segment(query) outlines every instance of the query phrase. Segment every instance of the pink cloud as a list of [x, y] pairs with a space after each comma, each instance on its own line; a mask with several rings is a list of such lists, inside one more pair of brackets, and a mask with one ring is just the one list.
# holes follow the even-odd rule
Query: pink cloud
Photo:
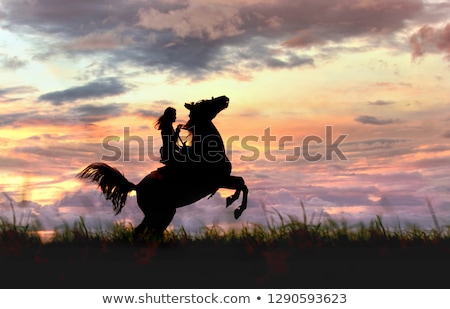
[[322, 45], [326, 43], [326, 41], [323, 37], [320, 31], [311, 29], [306, 29], [299, 31], [295, 37], [286, 41], [284, 45], [288, 47], [307, 47], [313, 45]]
[[124, 45], [130, 44], [134, 43], [132, 38], [124, 36], [119, 30], [113, 30], [105, 32], [93, 32], [64, 44], [62, 46], [68, 50], [76, 51], [91, 50], [108, 50], [118, 48]]
[[240, 28], [243, 22], [239, 14], [238, 8], [228, 5], [218, 5], [194, 2], [189, 6], [167, 12], [162, 12], [151, 7], [147, 9], [139, 8], [138, 15], [139, 19], [138, 26], [148, 29], [157, 30], [164, 30], [169, 29], [177, 36], [183, 38], [190, 36], [192, 37], [209, 39], [213, 40], [223, 37], [229, 37], [237, 35], [243, 32]]
[[413, 50], [412, 55], [413, 59], [419, 58], [424, 56], [426, 52], [444, 53], [446, 58], [446, 59], [450, 61], [450, 22], [442, 28], [435, 28], [428, 25], [423, 26], [410, 37], [409, 43]]
[[302, 48], [317, 45], [322, 45], [328, 42], [338, 42], [352, 37], [363, 36], [384, 35], [395, 32], [405, 26], [405, 20], [409, 19], [423, 11], [423, 4], [419, 1], [415, 1], [395, 0], [391, 1], [383, 0], [336, 1], [332, 2], [324, 0], [319, 0], [302, 4], [297, 7], [298, 16], [290, 20], [285, 20], [286, 23], [291, 22], [297, 30], [296, 34], [284, 43], [287, 47], [298, 47]]

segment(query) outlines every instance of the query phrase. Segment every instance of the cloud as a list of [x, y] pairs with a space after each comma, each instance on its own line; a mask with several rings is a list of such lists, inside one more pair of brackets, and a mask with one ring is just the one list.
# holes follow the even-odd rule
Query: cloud
[[382, 106], [391, 105], [395, 103], [391, 101], [379, 100], [375, 100], [377, 101], [372, 101], [368, 102], [369, 105]]
[[28, 116], [30, 116], [30, 113], [28, 112], [17, 112], [15, 113], [1, 114], [0, 117], [0, 127], [2, 127], [12, 125], [17, 121]]
[[154, 104], [165, 106], [176, 104], [172, 101], [168, 100], [157, 100], [153, 102], [156, 103]]
[[442, 137], [446, 138], [450, 138], [450, 130], [445, 131], [443, 134], [442, 132]]
[[146, 118], [155, 118], [161, 116], [161, 112], [157, 111], [150, 110], [138, 109], [135, 113], [141, 117]]
[[419, 58], [424, 56], [426, 52], [443, 53], [446, 59], [450, 61], [450, 22], [441, 28], [437, 28], [427, 25], [423, 26], [413, 34], [409, 37], [409, 43], [412, 49], [412, 55], [413, 59]]
[[[254, 70], [283, 69], [314, 65], [315, 59], [306, 49], [312, 47], [321, 47], [320, 54], [328, 53], [334, 55], [340, 51], [335, 48], [327, 49], [329, 43], [345, 42], [354, 38], [361, 37], [382, 39], [379, 34], [388, 36], [405, 28], [408, 21], [423, 13], [425, 8], [421, 0], [335, 1], [328, 0], [300, 1], [256, 1], [228, 2], [220, 0], [206, 1], [195, 0], [153, 1], [135, 1], [117, 0], [92, 2], [88, 0], [71, 1], [45, 0], [36, 1], [18, 0], [6, 0], [2, 2], [5, 13], [4, 27], [12, 31], [46, 34], [48, 50], [38, 50], [48, 56], [65, 54], [84, 56], [88, 53], [101, 54], [105, 66], [116, 67], [122, 63], [146, 70], [156, 70], [168, 72], [177, 77], [186, 77], [194, 80], [217, 74], [227, 74], [247, 81]], [[71, 101], [71, 96], [61, 92], [47, 94], [55, 105], [61, 104], [60, 98]], [[356, 49], [360, 51], [368, 50], [362, 46]], [[343, 43], [342, 50], [347, 50]]]
[[137, 25], [146, 29], [161, 31], [164, 30], [169, 30], [177, 37], [184, 38], [188, 37], [209, 40], [215, 40], [226, 37], [231, 37], [239, 35], [246, 31], [242, 28], [244, 22], [240, 15], [239, 6], [225, 4], [217, 5], [217, 3], [209, 2], [191, 1], [188, 6], [166, 12], [162, 12], [152, 7], [139, 9]]
[[125, 29], [113, 29], [108, 31], [97, 31], [89, 33], [70, 42], [63, 44], [62, 47], [70, 51], [89, 51], [108, 50], [112, 50], [120, 47], [127, 44], [133, 44], [133, 39], [125, 34], [123, 33]]
[[134, 198], [130, 197], [127, 202], [127, 206], [121, 215], [115, 216], [112, 210], [111, 203], [104, 198], [98, 191], [90, 190], [76, 190], [78, 191], [64, 193], [61, 199], [50, 205], [42, 205], [38, 203], [30, 201], [19, 201], [11, 196], [9, 201], [4, 195], [0, 195], [0, 209], [3, 217], [12, 222], [12, 216], [10, 203], [12, 203], [16, 211], [17, 218], [28, 218], [28, 222], [22, 222], [23, 224], [30, 223], [28, 224], [38, 223], [39, 228], [52, 231], [56, 229], [63, 228], [67, 225], [70, 227], [82, 217], [87, 227], [92, 230], [111, 229], [114, 222], [126, 219], [130, 219], [134, 222], [139, 223], [143, 216], [137, 206]]
[[[15, 157], [5, 156], [0, 156], [0, 167], [2, 171], [14, 171], [23, 172], [25, 168], [29, 167], [33, 164], [28, 161], [30, 160]], [[1, 184], [0, 187], [0, 191], [4, 185], [7, 185], [5, 184]]]
[[[43, 144], [44, 145], [21, 146], [14, 148], [13, 152], [17, 154], [26, 154], [31, 162], [33, 156], [39, 159], [42, 165], [43, 161], [49, 158], [52, 160], [57, 160], [62, 159], [64, 160], [77, 158], [78, 159], [89, 159], [95, 157], [101, 150], [100, 146], [97, 144], [82, 143], [74, 142], [69, 145], [66, 143], [61, 143], [49, 145]], [[58, 165], [55, 161], [50, 162], [54, 167]]]
[[0, 102], [12, 102], [17, 101], [22, 99], [20, 98], [11, 98], [10, 96], [20, 95], [28, 93], [36, 92], [36, 88], [27, 86], [16, 86], [18, 87], [14, 87], [0, 88]]
[[16, 87], [0, 88], [0, 96], [6, 95], [9, 94], [20, 94], [34, 92], [36, 91], [36, 88], [27, 86], [18, 86]]
[[95, 99], [118, 95], [125, 93], [130, 89], [129, 87], [119, 80], [115, 78], [107, 78], [91, 82], [85, 85], [71, 88], [65, 90], [52, 92], [44, 94], [39, 97], [39, 101], [50, 101], [54, 105], [60, 105], [66, 102], [74, 101], [82, 99]]
[[11, 57], [6, 55], [0, 55], [0, 68], [1, 68], [5, 70], [16, 70], [21, 68], [27, 65], [28, 62], [24, 60], [22, 60], [16, 56]]
[[[52, 34], [64, 34], [72, 37], [77, 36], [81, 33], [85, 34], [90, 32], [94, 29], [106, 29], [120, 22], [116, 17], [129, 18], [133, 16], [126, 16], [133, 11], [136, 12], [137, 6], [141, 5], [140, 1], [126, 1], [118, 0], [109, 2], [105, 1], [100, 1], [93, 3], [87, 0], [71, 1], [45, 0], [39, 1], [17, 0], [6, 0], [1, 3], [6, 14], [5, 23], [5, 27], [15, 30], [19, 28], [23, 30], [34, 32], [42, 32]], [[121, 11], [125, 2], [129, 2], [128, 6], [130, 10]]]
[[393, 147], [397, 145], [403, 144], [409, 140], [401, 139], [391, 139], [383, 138], [381, 139], [376, 139], [357, 141], [344, 143], [340, 146], [345, 147], [346, 151], [365, 151], [369, 150], [372, 151], [378, 149], [388, 149]]
[[86, 104], [75, 107], [69, 110], [69, 114], [74, 116], [77, 119], [82, 122], [86, 122], [90, 123], [105, 120], [111, 117], [116, 117], [121, 115], [125, 110], [128, 105], [126, 104], [110, 103], [112, 104], [104, 104], [100, 105], [92, 104]]
[[51, 113], [45, 114], [41, 114], [35, 111], [31, 111], [27, 113], [23, 113], [20, 117], [15, 118], [13, 122], [8, 123], [16, 128], [27, 127], [52, 126], [70, 126], [78, 123], [73, 117], [69, 117], [64, 114], [55, 114]]
[[[296, 28], [296, 34], [285, 41], [285, 45], [289, 47], [303, 48], [307, 47], [324, 45], [328, 42], [340, 42], [346, 39], [363, 35], [368, 36], [375, 36], [378, 34], [388, 34], [403, 28], [406, 21], [416, 15], [423, 10], [423, 5], [421, 1], [396, 0], [394, 1], [385, 0], [371, 1], [334, 1], [321, 0], [315, 1], [302, 2], [283, 7], [292, 10], [291, 14], [286, 13], [282, 16], [290, 18], [289, 22]], [[300, 21], [295, 20], [295, 14], [300, 15], [298, 17]]]
[[361, 115], [357, 117], [354, 120], [363, 124], [382, 125], [387, 125], [401, 123], [402, 121], [398, 119], [381, 119], [374, 116], [365, 115]]
[[266, 60], [266, 65], [270, 68], [285, 68], [289, 69], [298, 67], [306, 65], [310, 65], [313, 66], [314, 64], [314, 59], [309, 57], [300, 57], [296, 55], [292, 54], [285, 60], [282, 60], [278, 58], [271, 57]]
[[128, 104], [120, 103], [112, 103], [108, 104], [84, 104], [71, 108], [66, 111], [61, 111], [45, 113], [39, 111], [31, 110], [27, 112], [16, 112], [0, 114], [0, 127], [11, 126], [15, 128], [32, 127], [46, 126], [65, 127], [84, 125], [90, 124], [112, 118], [127, 114], [127, 110]]
[[[222, 68], [226, 68], [235, 73], [245, 74], [256, 70], [271, 69], [292, 69], [306, 66], [313, 67], [315, 63], [314, 57], [303, 55], [293, 50], [277, 47], [271, 47], [271, 42], [268, 38], [254, 37], [247, 40], [249, 41], [237, 49], [227, 48], [223, 54], [223, 57], [211, 63], [215, 67]], [[238, 62], [239, 66], [235, 66]], [[240, 68], [241, 73], [237, 68]]]
[[442, 168], [450, 166], [450, 158], [443, 156], [445, 157], [434, 157], [430, 155], [430, 157], [429, 158], [419, 159], [411, 163], [412, 166], [417, 169], [425, 169]]

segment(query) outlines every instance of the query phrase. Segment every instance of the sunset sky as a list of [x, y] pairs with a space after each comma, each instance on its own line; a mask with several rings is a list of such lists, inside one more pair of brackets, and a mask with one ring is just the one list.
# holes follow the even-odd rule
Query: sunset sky
[[[233, 217], [233, 210], [224, 208], [227, 191], [179, 210], [173, 222], [174, 227], [185, 226], [194, 230], [201, 225], [263, 223], [277, 213], [302, 217], [300, 202], [304, 203], [309, 218], [327, 217], [354, 222], [371, 220], [380, 215], [393, 224], [419, 224], [427, 228], [434, 228], [426, 198], [430, 200], [442, 226], [450, 223], [450, 1], [415, 0], [294, 0], [290, 1], [254, 0], [227, 1], [183, 0], [156, 1], [144, 0], [0, 0], [0, 217], [11, 218], [10, 196], [18, 214], [39, 220], [45, 230], [83, 216], [92, 227], [106, 226], [114, 220], [129, 220], [136, 224], [142, 217], [132, 194], [122, 215], [115, 217], [109, 202], [100, 195], [94, 184], [79, 181], [74, 176], [88, 164], [112, 155], [102, 144], [105, 138], [115, 135], [120, 141], [109, 143], [124, 150], [125, 133], [145, 140], [143, 150], [135, 140], [130, 142], [131, 158], [108, 162], [121, 170], [129, 180], [136, 183], [161, 164], [150, 154], [159, 154], [160, 134], [152, 125], [168, 105], [178, 110], [177, 124], [186, 122], [188, 113], [183, 103], [224, 95], [230, 97], [230, 105], [214, 121], [226, 143], [234, 174], [244, 177], [250, 190], [248, 209], [237, 222]], [[335, 154], [330, 160], [307, 161], [302, 154], [293, 161], [292, 156], [305, 138], [315, 137], [308, 152], [312, 155], [325, 153], [327, 127], [332, 128], [331, 144], [342, 136], [339, 146], [347, 161]], [[269, 130], [274, 137], [269, 149], [263, 138]], [[138, 147], [145, 156], [140, 160]]]

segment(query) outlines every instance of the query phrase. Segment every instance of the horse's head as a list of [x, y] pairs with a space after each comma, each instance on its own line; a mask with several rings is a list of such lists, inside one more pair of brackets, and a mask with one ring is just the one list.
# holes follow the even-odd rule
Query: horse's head
[[199, 122], [208, 121], [212, 121], [219, 112], [228, 107], [229, 102], [229, 98], [225, 96], [220, 96], [220, 97], [209, 99], [211, 100], [202, 100], [195, 103], [186, 103], [185, 106], [190, 112], [189, 117], [190, 118], [189, 123], [192, 125]]
[[194, 156], [197, 156], [201, 163], [208, 163], [228, 160], [225, 153], [225, 148], [220, 134], [212, 121], [219, 112], [228, 107], [229, 101], [228, 97], [223, 96], [222, 96], [208, 100], [202, 100], [195, 103], [186, 103], [185, 106], [190, 112], [188, 121], [183, 128], [187, 129], [192, 135], [192, 141], [189, 148]]

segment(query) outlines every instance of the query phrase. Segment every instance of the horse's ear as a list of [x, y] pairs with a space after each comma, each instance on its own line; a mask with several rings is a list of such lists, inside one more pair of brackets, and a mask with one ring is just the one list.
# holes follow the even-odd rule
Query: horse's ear
[[193, 105], [191, 102], [191, 104], [185, 103], [185, 105], [184, 105], [186, 109], [191, 110], [191, 109]]

